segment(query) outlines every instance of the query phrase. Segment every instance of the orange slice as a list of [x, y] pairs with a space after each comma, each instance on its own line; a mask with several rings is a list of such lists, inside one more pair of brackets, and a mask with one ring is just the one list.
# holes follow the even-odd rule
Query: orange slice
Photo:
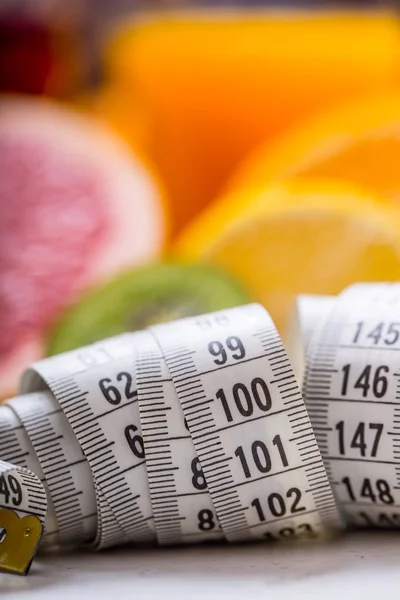
[[317, 110], [376, 91], [388, 91], [400, 81], [400, 33], [396, 15], [389, 11], [322, 10], [318, 11], [244, 10], [179, 10], [153, 14], [142, 19], [123, 20], [106, 47], [104, 70], [110, 86], [101, 95], [99, 108], [104, 118], [118, 129], [135, 148], [138, 138], [163, 178], [171, 204], [174, 233], [179, 230], [204, 207], [217, 197], [242, 160], [260, 144]]
[[180, 257], [200, 259], [221, 267], [236, 276], [247, 288], [255, 299], [263, 303], [270, 312], [281, 331], [295, 295], [301, 293], [335, 294], [354, 281], [400, 280], [400, 210], [363, 190], [346, 183], [318, 179], [300, 182], [291, 182], [253, 191], [241, 190], [222, 199], [205, 213], [184, 232], [178, 240], [176, 249]]
[[280, 138], [275, 145], [263, 147], [250, 157], [230, 182], [230, 188], [252, 185], [278, 179], [310, 177], [324, 177], [344, 179], [369, 188], [396, 200], [400, 195], [400, 92], [394, 92], [387, 95], [371, 97], [338, 108], [327, 113], [321, 113], [306, 121]]

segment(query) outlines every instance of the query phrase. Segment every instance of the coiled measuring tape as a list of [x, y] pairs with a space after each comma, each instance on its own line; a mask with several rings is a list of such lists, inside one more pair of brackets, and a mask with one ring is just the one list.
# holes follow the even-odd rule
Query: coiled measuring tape
[[[314, 430], [285, 349], [267, 312], [260, 305], [250, 305], [161, 325], [142, 332], [127, 334], [35, 363], [23, 377], [21, 395], [0, 407], [0, 456], [24, 469], [32, 470], [49, 502], [43, 546], [91, 545], [97, 549], [125, 543], [193, 543], [224, 539], [233, 542], [253, 540], [307, 539], [339, 531], [344, 524], [327, 476], [328, 469], [341, 512], [350, 523], [369, 524], [360, 512], [370, 515], [370, 521], [379, 524], [383, 513], [395, 523], [396, 492], [392, 476], [395, 471], [394, 445], [396, 441], [395, 400], [380, 401], [394, 394], [395, 363], [373, 364], [368, 352], [367, 374], [357, 373], [358, 358], [352, 357], [352, 351], [362, 352], [361, 339], [368, 335], [374, 301], [364, 303], [361, 316], [359, 300], [350, 301], [361, 293], [349, 290], [337, 299], [322, 300], [326, 307], [307, 323], [310, 303], [302, 304], [300, 332], [308, 346], [307, 370], [304, 389]], [[346, 401], [360, 398], [371, 412], [351, 431], [361, 409]], [[396, 320], [383, 327], [380, 347], [396, 337]], [[344, 352], [342, 337], [361, 322], [357, 340]], [[385, 286], [380, 311], [396, 304]], [[0, 486], [0, 506], [13, 509], [5, 488]], [[388, 471], [372, 480], [371, 471], [378, 463]], [[359, 498], [377, 505], [371, 512], [356, 504]], [[347, 398], [335, 400], [341, 384]], [[334, 434], [340, 435], [335, 460]], [[379, 421], [381, 406], [391, 407]], [[347, 467], [357, 465], [355, 479]], [[44, 521], [44, 512], [29, 508]], [[335, 410], [347, 402], [348, 408]]]
[[0, 492], [2, 499], [0, 506], [0, 569], [14, 573], [23, 574], [27, 573], [42, 536], [43, 526], [47, 510], [47, 501], [45, 489], [36, 475], [24, 468], [0, 461]]
[[308, 410], [329, 477], [342, 512], [349, 526], [400, 528], [400, 284], [359, 284], [350, 287], [334, 300], [330, 300], [330, 308], [325, 317], [315, 323], [315, 330], [306, 348], [306, 366], [304, 389]]

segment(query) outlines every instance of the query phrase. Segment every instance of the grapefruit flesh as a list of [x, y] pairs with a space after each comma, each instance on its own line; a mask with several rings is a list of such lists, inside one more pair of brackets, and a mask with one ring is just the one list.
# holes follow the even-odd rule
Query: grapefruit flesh
[[84, 116], [47, 101], [13, 99], [0, 102], [0, 335], [0, 397], [14, 392], [20, 372], [28, 363], [42, 356], [44, 334], [50, 325], [83, 290], [108, 278], [125, 267], [142, 263], [159, 256], [164, 240], [164, 216], [159, 190], [146, 170], [112, 134]]

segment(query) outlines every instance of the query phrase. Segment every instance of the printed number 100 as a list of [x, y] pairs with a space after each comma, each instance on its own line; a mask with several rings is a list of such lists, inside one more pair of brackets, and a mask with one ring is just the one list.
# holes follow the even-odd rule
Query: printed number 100
[[[244, 383], [237, 383], [232, 386], [232, 394], [235, 405], [238, 412], [242, 417], [252, 417], [255, 407], [264, 412], [268, 412], [272, 406], [272, 399], [266, 382], [261, 377], [255, 377], [248, 388]], [[221, 388], [217, 391], [216, 396], [221, 402], [226, 418], [228, 422], [233, 422], [234, 418], [231, 407], [224, 390]]]

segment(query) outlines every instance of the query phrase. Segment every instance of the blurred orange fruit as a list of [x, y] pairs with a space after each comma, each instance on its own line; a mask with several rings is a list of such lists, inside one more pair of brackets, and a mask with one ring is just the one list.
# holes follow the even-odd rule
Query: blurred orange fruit
[[171, 199], [175, 230], [179, 230], [183, 225], [220, 192], [227, 178], [248, 153], [263, 141], [272, 139], [278, 132], [321, 107], [376, 90], [387, 90], [400, 82], [400, 32], [395, 15], [383, 12], [212, 11], [177, 13], [124, 23], [111, 40], [105, 58], [105, 67], [108, 83], [100, 103], [100, 112], [137, 146], [144, 149], [160, 171]]
[[176, 245], [177, 254], [182, 257], [206, 261], [225, 269], [245, 285], [253, 297], [265, 305], [281, 332], [295, 295], [303, 293], [336, 294], [352, 282], [385, 280], [392, 281], [400, 279], [400, 210], [363, 190], [346, 183], [316, 179], [284, 183], [269, 187], [233, 192], [205, 211], [179, 238]]
[[229, 183], [231, 189], [288, 178], [328, 177], [347, 180], [370, 188], [393, 199], [400, 199], [400, 92], [393, 92], [386, 95], [369, 97], [311, 117], [279, 138], [274, 145], [266, 145], [254, 153], [243, 165]]
[[147, 137], [148, 127], [145, 117], [135, 104], [135, 102], [127, 97], [126, 93], [115, 84], [102, 87], [100, 93], [87, 97], [83, 99], [85, 109], [93, 112], [110, 123], [120, 136], [125, 137], [135, 152], [147, 153], [149, 143]]

